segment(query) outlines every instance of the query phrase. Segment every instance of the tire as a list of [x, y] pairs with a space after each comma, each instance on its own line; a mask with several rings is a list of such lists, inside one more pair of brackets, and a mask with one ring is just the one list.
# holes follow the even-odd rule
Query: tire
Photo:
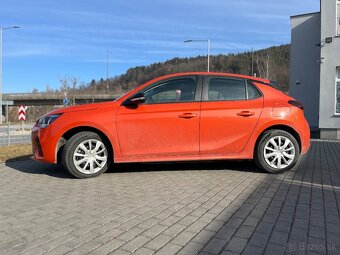
[[294, 136], [287, 132], [282, 130], [277, 130], [273, 129], [264, 132], [256, 146], [255, 149], [254, 161], [259, 168], [270, 173], [280, 173], [291, 169], [295, 166], [299, 159], [300, 151], [298, 143]]
[[112, 156], [107, 143], [97, 134], [93, 132], [84, 131], [76, 134], [69, 139], [66, 144], [63, 150], [62, 155], [62, 163], [65, 168], [75, 177], [80, 178], [89, 178], [98, 176], [105, 172], [108, 168], [112, 160]]

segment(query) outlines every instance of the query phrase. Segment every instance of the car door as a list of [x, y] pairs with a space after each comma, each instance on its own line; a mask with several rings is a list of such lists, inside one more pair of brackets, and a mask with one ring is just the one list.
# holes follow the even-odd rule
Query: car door
[[[172, 156], [199, 155], [199, 132], [200, 104], [202, 80], [196, 76], [183, 76], [162, 81], [151, 85], [139, 92], [143, 92], [145, 96], [145, 102], [134, 108], [132, 107], [120, 106], [117, 113], [117, 129], [120, 147], [123, 158], [146, 157], [153, 157], [156, 161], [158, 156]], [[197, 86], [198, 82], [200, 86]]]
[[242, 151], [249, 139], [256, 126], [262, 112], [263, 104], [263, 97], [259, 90], [252, 84], [246, 80], [238, 78], [226, 77], [205, 76], [203, 80], [203, 97], [201, 109], [200, 147], [200, 155], [221, 154], [234, 154]]

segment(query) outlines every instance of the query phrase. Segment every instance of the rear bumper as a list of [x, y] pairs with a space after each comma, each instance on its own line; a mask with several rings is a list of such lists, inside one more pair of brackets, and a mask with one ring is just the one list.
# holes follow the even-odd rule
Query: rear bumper
[[301, 154], [303, 155], [307, 153], [310, 147], [310, 135], [309, 133], [308, 138], [306, 136], [303, 140], [302, 138], [301, 145]]
[[302, 115], [298, 121], [299, 126], [301, 126], [300, 132], [301, 146], [301, 154], [303, 155], [307, 153], [310, 147], [310, 130], [309, 125], [303, 114]]

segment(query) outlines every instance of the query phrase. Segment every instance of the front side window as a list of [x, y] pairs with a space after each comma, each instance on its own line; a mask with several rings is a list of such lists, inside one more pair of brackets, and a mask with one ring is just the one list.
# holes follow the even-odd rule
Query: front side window
[[216, 101], [237, 100], [245, 100], [246, 98], [246, 92], [245, 81], [241, 79], [225, 78], [213, 78], [209, 80], [208, 89], [208, 101]]
[[340, 114], [340, 67], [337, 67], [336, 72], [336, 114]]
[[195, 79], [191, 78], [182, 78], [174, 80], [166, 81], [144, 91], [146, 99], [145, 104], [155, 104], [170, 103], [193, 102], [195, 97], [196, 83]]

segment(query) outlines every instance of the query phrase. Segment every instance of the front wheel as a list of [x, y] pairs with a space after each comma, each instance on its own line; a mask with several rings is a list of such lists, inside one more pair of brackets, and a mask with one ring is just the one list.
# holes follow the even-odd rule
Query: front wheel
[[255, 153], [254, 158], [256, 164], [262, 169], [268, 172], [273, 173], [279, 173], [290, 169], [294, 167], [298, 160], [300, 153], [299, 146], [294, 136], [287, 132], [282, 130], [269, 130], [264, 132], [259, 141], [255, 149]]
[[93, 132], [80, 132], [69, 139], [64, 148], [62, 156], [62, 161], [65, 168], [74, 176], [78, 178], [88, 178], [97, 176], [105, 172], [108, 168], [110, 161], [111, 157], [108, 150], [107, 146], [104, 142], [99, 135]]

